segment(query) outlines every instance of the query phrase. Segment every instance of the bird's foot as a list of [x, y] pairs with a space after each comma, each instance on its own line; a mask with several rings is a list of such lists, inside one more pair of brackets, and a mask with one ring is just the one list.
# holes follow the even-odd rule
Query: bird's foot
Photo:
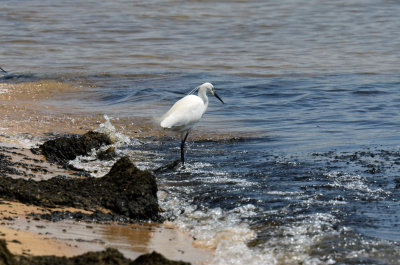
[[185, 164], [180, 161], [182, 160], [176, 160], [172, 162], [167, 164], [163, 165], [160, 167], [154, 170], [155, 173], [161, 173], [165, 172], [174, 171], [183, 168], [185, 168], [184, 165]]

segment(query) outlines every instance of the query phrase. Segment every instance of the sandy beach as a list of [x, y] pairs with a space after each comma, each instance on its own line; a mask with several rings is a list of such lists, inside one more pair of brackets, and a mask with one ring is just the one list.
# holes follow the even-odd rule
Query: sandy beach
[[71, 257], [90, 251], [100, 251], [108, 247], [116, 248], [128, 258], [136, 259], [139, 255], [156, 251], [173, 260], [181, 260], [197, 264], [205, 264], [212, 254], [211, 250], [196, 248], [193, 244], [194, 240], [186, 234], [179, 231], [173, 227], [167, 225], [150, 223], [144, 224], [123, 224], [111, 223], [105, 224], [71, 221], [50, 222], [29, 217], [30, 213], [45, 213], [46, 209], [34, 206], [25, 205], [20, 203], [2, 201], [0, 205], [1, 231], [1, 238], [6, 240], [9, 250], [16, 255], [24, 255], [45, 256], [50, 255]]

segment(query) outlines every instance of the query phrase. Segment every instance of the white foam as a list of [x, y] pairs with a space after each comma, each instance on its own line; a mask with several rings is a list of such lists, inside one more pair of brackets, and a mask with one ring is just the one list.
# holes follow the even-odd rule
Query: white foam
[[334, 225], [339, 221], [332, 215], [327, 213], [314, 213], [316, 214], [302, 215], [297, 216], [298, 221], [292, 222], [275, 228], [271, 233], [272, 234], [267, 242], [262, 246], [263, 248], [262, 252], [273, 254], [280, 264], [332, 264], [333, 261], [323, 261], [315, 257], [311, 257], [309, 254], [314, 246], [322, 239], [329, 234], [338, 234], [339, 232], [334, 229]]
[[[204, 183], [236, 183], [242, 186], [249, 186], [254, 184], [254, 183], [244, 178], [235, 178], [231, 177], [229, 173], [225, 171], [215, 169], [213, 164], [208, 163], [204, 162], [193, 162], [189, 163], [185, 163], [185, 167], [178, 169], [179, 172], [184, 173], [190, 173], [196, 176], [189, 181], [198, 180]], [[210, 175], [210, 169], [213, 172]]]
[[[28, 135], [13, 134], [3, 133], [5, 134], [0, 135], [1, 139], [2, 139], [3, 143], [7, 143], [19, 148], [30, 149], [34, 147], [36, 147], [42, 142], [36, 137], [35, 137]], [[0, 132], [2, 129], [7, 130], [7, 128], [0, 128]]]
[[137, 141], [133, 141], [127, 136], [117, 131], [115, 127], [112, 124], [109, 117], [104, 114], [105, 122], [100, 124], [99, 128], [94, 131], [98, 132], [103, 133], [107, 135], [111, 139], [112, 143], [111, 145], [103, 146], [98, 149], [99, 150], [92, 149], [90, 154], [83, 156], [78, 156], [73, 160], [68, 163], [76, 168], [86, 170], [84, 171], [90, 172], [91, 176], [96, 177], [101, 177], [108, 173], [110, 169], [115, 162], [114, 160], [106, 161], [99, 161], [97, 158], [97, 153], [106, 150], [111, 147], [116, 148], [117, 155], [119, 152], [117, 148], [123, 146], [136, 144], [140, 143]]
[[283, 191], [269, 191], [266, 193], [270, 195], [287, 196], [294, 196], [301, 195], [304, 193], [302, 192]]
[[214, 259], [210, 261], [210, 264], [215, 265], [240, 265], [244, 264], [249, 265], [274, 265], [279, 263], [272, 253], [263, 253], [262, 251], [249, 249], [245, 243], [246, 242], [238, 242], [222, 241], [218, 246], [215, 251], [215, 255]]
[[381, 188], [374, 188], [368, 185], [368, 181], [366, 177], [361, 175], [354, 175], [336, 171], [333, 171], [325, 174], [334, 181], [330, 184], [334, 187], [338, 187], [343, 188], [348, 190], [352, 190], [368, 194], [375, 197], [381, 195], [389, 195], [391, 191], [385, 191]]
[[106, 161], [99, 161], [97, 158], [97, 150], [92, 150], [92, 151], [89, 155], [85, 156], [79, 156], [75, 158], [75, 159], [68, 162], [68, 163], [76, 168], [84, 170], [88, 172], [90, 172], [91, 177], [101, 177], [107, 174], [112, 166], [115, 162], [114, 160]]
[[264, 253], [256, 249], [252, 249], [247, 246], [248, 242], [256, 238], [256, 233], [249, 226], [246, 222], [242, 222], [242, 218], [253, 216], [257, 214], [257, 207], [251, 204], [238, 207], [228, 211], [218, 208], [209, 209], [205, 208], [200, 208], [171, 194], [167, 191], [161, 190], [158, 195], [160, 205], [166, 212], [164, 213], [167, 218], [172, 217], [171, 223], [180, 229], [190, 234], [195, 240], [196, 246], [214, 249], [214, 258], [206, 263], [218, 265], [231, 264], [237, 265], [242, 264], [276, 264], [276, 259], [269, 253]]
[[94, 131], [98, 132], [103, 133], [107, 135], [111, 140], [114, 144], [116, 146], [120, 146], [124, 145], [131, 144], [131, 139], [127, 136], [119, 132], [118, 133], [116, 129], [111, 123], [110, 118], [106, 115], [104, 115], [105, 121], [105, 122], [100, 124], [99, 128]]

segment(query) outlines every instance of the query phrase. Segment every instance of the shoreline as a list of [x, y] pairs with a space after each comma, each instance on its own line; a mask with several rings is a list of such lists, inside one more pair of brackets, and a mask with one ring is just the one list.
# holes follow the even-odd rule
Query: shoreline
[[[101, 251], [110, 247], [119, 250], [126, 258], [135, 259], [141, 255], [155, 251], [172, 260], [179, 260], [196, 264], [206, 264], [212, 257], [212, 250], [196, 247], [195, 240], [185, 233], [171, 226], [160, 223], [145, 223], [141, 222], [127, 223], [121, 223], [110, 221], [93, 222], [81, 220], [48, 221], [38, 217], [44, 214], [51, 214], [58, 211], [67, 212], [79, 212], [90, 215], [90, 211], [70, 207], [52, 208], [26, 204], [1, 198], [0, 203], [0, 216], [1, 220], [0, 233], [0, 239], [5, 239], [10, 252], [15, 255], [32, 256], [50, 255], [72, 257], [92, 251]], [[62, 173], [66, 175], [73, 173], [54, 164], [47, 162], [37, 154], [33, 154], [27, 149], [10, 142], [6, 143], [2, 141], [0, 145], [0, 155], [13, 153], [11, 160], [15, 160], [15, 156], [21, 156], [20, 163], [17, 162], [17, 170], [24, 172], [32, 179], [36, 174], [36, 179], [49, 178], [40, 176], [43, 172], [50, 177], [55, 174], [54, 170], [57, 169], [57, 174]], [[37, 167], [38, 163], [41, 167], [40, 174], [35, 173], [31, 168]], [[26, 164], [33, 165], [30, 169]], [[42, 169], [47, 167], [47, 171]], [[27, 178], [21, 176], [18, 178]]]

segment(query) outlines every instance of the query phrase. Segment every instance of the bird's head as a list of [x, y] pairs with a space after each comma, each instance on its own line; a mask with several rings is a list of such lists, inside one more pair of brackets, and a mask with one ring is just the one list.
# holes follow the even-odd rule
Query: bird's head
[[223, 100], [221, 99], [215, 91], [214, 87], [211, 83], [207, 82], [199, 86], [199, 91], [201, 90], [205, 90], [206, 92], [207, 93], [211, 95], [216, 97], [218, 99], [224, 104]]

